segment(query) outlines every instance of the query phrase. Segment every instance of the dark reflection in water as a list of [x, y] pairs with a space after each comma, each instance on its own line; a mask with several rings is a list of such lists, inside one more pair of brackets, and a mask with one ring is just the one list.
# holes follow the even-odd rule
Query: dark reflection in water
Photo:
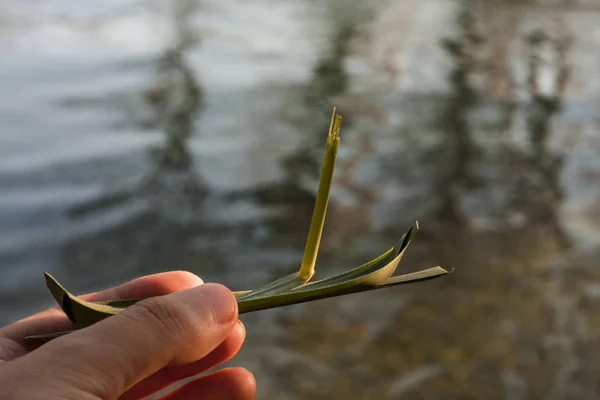
[[[435, 167], [426, 178], [432, 185], [428, 194], [436, 201], [422, 214], [405, 210], [431, 228], [421, 235], [404, 262], [457, 266], [456, 274], [425, 287], [411, 287], [401, 293], [371, 294], [365, 297], [309, 305], [293, 317], [281, 315], [278, 320], [286, 329], [280, 340], [283, 350], [275, 356], [261, 356], [261, 362], [280, 378], [271, 381], [270, 396], [290, 398], [474, 398], [595, 398], [598, 385], [591, 379], [598, 367], [597, 360], [589, 355], [597, 346], [590, 338], [589, 316], [581, 309], [582, 293], [574, 283], [584, 281], [594, 265], [576, 267], [558, 214], [562, 197], [559, 181], [564, 155], [550, 150], [551, 119], [559, 114], [568, 80], [568, 36], [554, 37], [542, 30], [526, 38], [529, 64], [525, 101], [518, 100], [512, 82], [499, 83], [501, 77], [487, 63], [506, 61], [486, 58], [486, 48], [504, 46], [485, 27], [485, 16], [495, 8], [477, 7], [476, 2], [465, 2], [458, 12], [459, 34], [442, 42], [456, 64], [449, 76], [451, 94], [429, 117], [438, 123], [436, 146], [420, 154], [419, 168], [435, 159]], [[537, 84], [541, 76], [539, 53], [544, 45], [550, 54], [550, 67], [555, 70], [550, 92], [542, 93]], [[525, 146], [516, 145], [511, 136], [517, 114], [526, 121]], [[496, 113], [493, 121], [479, 119], [479, 113]]]
[[[532, 2], [433, 1], [432, 5], [409, 0], [380, 4], [336, 0], [316, 11], [303, 2], [292, 5], [269, 2], [199, 6], [196, 1], [171, 1], [161, 19], [173, 33], [170, 42], [157, 53], [118, 63], [120, 70], [100, 68], [111, 80], [129, 73], [147, 78], [115, 93], [92, 94], [86, 103], [70, 93], [47, 96], [64, 108], [79, 106], [62, 117], [84, 112], [85, 124], [96, 122], [95, 110], [110, 130], [133, 129], [136, 139], [156, 136], [150, 144], [113, 149], [106, 154], [38, 169], [19, 171], [7, 162], [0, 164], [0, 181], [9, 195], [23, 203], [19, 189], [40, 190], [45, 185], [67, 187], [56, 209], [41, 200], [37, 209], [17, 208], [23, 226], [0, 205], [0, 217], [12, 224], [6, 235], [32, 231], [36, 252], [0, 248], [0, 258], [26, 295], [21, 310], [35, 309], [46, 295], [41, 285], [29, 284], [40, 275], [40, 263], [77, 292], [97, 289], [143, 274], [183, 268], [239, 289], [255, 286], [298, 267], [311, 214], [330, 109], [335, 103], [344, 117], [342, 144], [318, 271], [323, 275], [360, 264], [387, 248], [415, 218], [424, 228], [402, 262], [407, 270], [436, 264], [457, 268], [454, 274], [443, 279], [397, 290], [379, 291], [243, 316], [248, 332], [247, 344], [235, 361], [252, 369], [259, 380], [259, 398], [520, 399], [596, 399], [600, 393], [597, 334], [600, 330], [598, 258], [598, 191], [599, 151], [594, 69], [600, 60], [583, 57], [598, 45], [578, 27], [595, 25], [600, 15], [555, 10]], [[260, 80], [258, 71], [276, 64], [296, 65], [310, 53], [304, 78]], [[223, 165], [240, 165], [234, 174], [277, 169], [280, 178], [257, 179], [228, 187]], [[248, 78], [237, 85], [213, 81], [236, 63], [244, 64]], [[290, 42], [311, 35], [324, 40], [299, 57]], [[34, 229], [40, 221], [65, 233], [59, 239]], [[313, 25], [294, 26], [298, 12], [299, 6]], [[8, 291], [0, 295], [3, 303], [15, 302], [20, 293]], [[102, 189], [89, 195], [85, 189], [98, 179]], [[245, 21], [243, 35], [236, 37], [238, 21]], [[277, 50], [277, 33], [283, 37], [285, 50]], [[8, 105], [0, 102], [1, 115], [10, 115]], [[259, 26], [274, 29], [260, 37]], [[202, 67], [220, 59], [215, 69]], [[205, 163], [217, 154], [215, 166]], [[215, 175], [226, 183], [215, 186]], [[287, 25], [277, 32], [279, 19]], [[134, 6], [127, 13], [143, 13]]]
[[95, 235], [68, 243], [63, 252], [63, 265], [70, 275], [77, 275], [83, 264], [95, 271], [96, 279], [109, 280], [115, 271], [105, 265], [115, 265], [120, 278], [136, 276], [143, 273], [172, 269], [174, 265], [184, 265], [196, 256], [202, 259], [218, 259], [218, 255], [198, 254], [190, 250], [190, 229], [195, 221], [189, 218], [201, 216], [203, 203], [207, 192], [205, 185], [194, 166], [193, 154], [189, 148], [189, 140], [196, 130], [195, 126], [202, 107], [202, 92], [193, 70], [186, 63], [186, 53], [198, 46], [198, 41], [189, 21], [197, 6], [195, 1], [180, 0], [171, 3], [169, 9], [174, 29], [173, 45], [168, 47], [156, 62], [155, 85], [142, 93], [142, 97], [150, 109], [150, 118], [140, 121], [145, 129], [156, 129], [163, 133], [164, 139], [161, 144], [151, 147], [148, 155], [149, 171], [139, 183], [131, 187], [119, 188], [114, 192], [92, 201], [77, 205], [68, 212], [73, 219], [85, 219], [89, 214], [105, 212], [107, 208], [121, 207], [141, 200], [144, 204], [144, 211], [135, 218], [129, 218], [121, 224]]

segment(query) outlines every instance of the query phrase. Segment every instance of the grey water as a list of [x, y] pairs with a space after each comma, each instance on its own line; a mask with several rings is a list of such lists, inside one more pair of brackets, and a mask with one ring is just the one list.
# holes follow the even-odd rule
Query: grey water
[[344, 119], [341, 145], [318, 270], [322, 276], [356, 266], [386, 251], [416, 219], [422, 228], [400, 266], [406, 270], [439, 265], [457, 269], [450, 277], [409, 287], [373, 292], [243, 316], [248, 332], [247, 344], [233, 362], [253, 369], [259, 384], [258, 398], [385, 398], [594, 399], [598, 397], [600, 310], [600, 68], [600, 6], [591, 1], [328, 0], [324, 2], [259, 0], [93, 1], [3, 0], [0, 7], [0, 323], [5, 324], [52, 305], [41, 274], [47, 270], [77, 294], [98, 290], [141, 275], [181, 268], [237, 289], [251, 288], [298, 268], [310, 219], [331, 107], [337, 106]]

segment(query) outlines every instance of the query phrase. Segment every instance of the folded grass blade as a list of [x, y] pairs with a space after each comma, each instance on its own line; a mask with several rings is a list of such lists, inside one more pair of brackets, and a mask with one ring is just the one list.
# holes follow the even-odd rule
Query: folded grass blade
[[[316, 261], [323, 230], [336, 158], [340, 140], [339, 135], [341, 120], [334, 107], [330, 124], [325, 155], [316, 199], [304, 253], [299, 271], [274, 281], [258, 289], [234, 292], [237, 299], [240, 314], [359, 292], [432, 279], [450, 272], [440, 267], [435, 267], [413, 273], [392, 277], [407, 247], [418, 230], [418, 224], [413, 225], [403, 236], [397, 245], [368, 263], [338, 275], [312, 282], [310, 280], [314, 274]], [[96, 302], [84, 301], [66, 291], [51, 275], [45, 273], [47, 286], [54, 297], [65, 313], [78, 328], [83, 328], [120, 312], [142, 299], [117, 300]], [[70, 331], [31, 336], [27, 339], [48, 339], [70, 333]]]

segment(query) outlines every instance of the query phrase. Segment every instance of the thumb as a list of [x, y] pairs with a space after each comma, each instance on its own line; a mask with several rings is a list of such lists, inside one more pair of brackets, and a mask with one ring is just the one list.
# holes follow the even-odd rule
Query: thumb
[[238, 315], [237, 302], [230, 290], [220, 284], [204, 284], [196, 288], [144, 300], [113, 316], [72, 334], [56, 339], [21, 359], [29, 359], [31, 366], [52, 380], [65, 382], [65, 386], [103, 398], [116, 398], [133, 385], [166, 366], [191, 363], [202, 358], [224, 341], [234, 327]]

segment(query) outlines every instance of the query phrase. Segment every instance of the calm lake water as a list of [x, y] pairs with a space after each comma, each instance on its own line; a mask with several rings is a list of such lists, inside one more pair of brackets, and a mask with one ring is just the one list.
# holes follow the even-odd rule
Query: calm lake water
[[251, 368], [259, 383], [258, 398], [297, 399], [600, 399], [600, 95], [600, 5], [592, 1], [359, 0], [297, 1], [256, 0], [98, 1], [5, 0], [0, 5], [0, 302], [0, 323], [5, 324], [53, 304], [41, 274], [47, 270], [76, 293], [101, 289], [141, 275], [182, 268], [237, 289], [252, 288], [298, 268], [312, 210], [331, 107], [335, 104], [344, 118], [340, 153], [317, 273], [323, 276], [359, 265], [387, 250], [416, 219], [422, 228], [400, 266], [406, 271], [437, 265], [457, 269], [452, 275], [429, 282], [242, 316], [248, 331], [247, 345], [232, 362]]

